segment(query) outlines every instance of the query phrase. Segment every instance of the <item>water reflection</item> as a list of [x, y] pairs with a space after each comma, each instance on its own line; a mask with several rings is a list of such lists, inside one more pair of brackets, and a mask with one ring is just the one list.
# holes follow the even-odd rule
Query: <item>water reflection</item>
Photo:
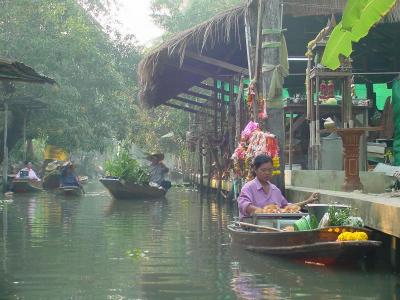
[[23, 299], [291, 299], [295, 298], [314, 299], [396, 299], [397, 277], [387, 272], [363, 272], [358, 269], [337, 270], [303, 265], [251, 253], [231, 246], [226, 226], [237, 212], [234, 206], [223, 201], [218, 201], [212, 197], [201, 197], [195, 192], [182, 190], [169, 192], [166, 199], [154, 201], [115, 201], [99, 185], [85, 186], [86, 192], [84, 197], [73, 199], [60, 198], [55, 195], [45, 193], [34, 196], [15, 196], [13, 202], [1, 208], [0, 255], [2, 262], [0, 273], [0, 299], [18, 298]]
[[337, 268], [318, 266], [311, 266], [298, 262], [288, 261], [283, 259], [253, 254], [233, 246], [232, 251], [232, 257], [235, 262], [233, 265], [234, 274], [231, 282], [232, 288], [240, 299], [290, 299], [302, 297], [308, 299], [396, 299], [400, 296], [396, 290], [399, 282], [396, 276], [386, 272], [364, 271], [357, 267], [347, 268]]

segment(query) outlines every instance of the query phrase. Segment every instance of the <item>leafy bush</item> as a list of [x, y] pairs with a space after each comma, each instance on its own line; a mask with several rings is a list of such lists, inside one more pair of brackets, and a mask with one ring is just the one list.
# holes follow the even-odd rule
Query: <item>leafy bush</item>
[[123, 151], [117, 156], [111, 160], [105, 161], [105, 170], [107, 176], [113, 176], [138, 184], [144, 185], [149, 183], [149, 172], [148, 168], [141, 166], [138, 161], [130, 157], [128, 151]]

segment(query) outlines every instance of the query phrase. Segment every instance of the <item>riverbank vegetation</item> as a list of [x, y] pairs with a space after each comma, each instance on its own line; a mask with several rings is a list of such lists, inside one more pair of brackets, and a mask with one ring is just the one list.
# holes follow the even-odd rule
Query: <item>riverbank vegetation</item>
[[[46, 109], [29, 111], [27, 122], [27, 138], [30, 145], [52, 144], [66, 149], [71, 152], [104, 152], [108, 146], [118, 141], [130, 141], [141, 147], [145, 151], [157, 151], [173, 152], [185, 156], [185, 136], [188, 126], [188, 113], [164, 107], [146, 111], [141, 108], [137, 99], [138, 84], [136, 73], [137, 64], [146, 50], [139, 45], [133, 35], [122, 35], [110, 27], [102, 25], [96, 20], [98, 15], [107, 16], [107, 9], [110, 1], [96, 0], [76, 1], [41, 0], [33, 1], [26, 0], [12, 1], [2, 1], [0, 13], [0, 56], [11, 58], [21, 61], [57, 81], [57, 86], [53, 87], [18, 83], [14, 83], [12, 89], [0, 88], [3, 96], [11, 99], [28, 96], [46, 103]], [[208, 18], [225, 7], [240, 2], [239, 0], [228, 0], [217, 3], [210, 1], [152, 0], [152, 16], [155, 22], [165, 30], [165, 38], [174, 33], [185, 29]], [[9, 139], [8, 143], [9, 151], [16, 153], [16, 159], [21, 157], [22, 128], [21, 123], [23, 108], [14, 110], [10, 114]], [[171, 132], [175, 133], [164, 140], [160, 137]], [[0, 157], [3, 148], [0, 141]], [[32, 149], [29, 158], [35, 154]], [[111, 0], [115, 5], [119, 1]], [[40, 141], [32, 144], [32, 140]], [[207, 2], [211, 5], [203, 5]]]

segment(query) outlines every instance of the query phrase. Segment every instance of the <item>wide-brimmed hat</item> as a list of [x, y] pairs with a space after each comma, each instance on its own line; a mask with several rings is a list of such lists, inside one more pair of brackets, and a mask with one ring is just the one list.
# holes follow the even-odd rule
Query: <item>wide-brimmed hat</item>
[[159, 160], [162, 161], [164, 158], [164, 154], [159, 152], [154, 152], [149, 154], [148, 153], [147, 159], [150, 160], [154, 157], [155, 157]]
[[53, 161], [49, 163], [48, 163], [46, 167], [45, 168], [46, 171], [50, 172], [55, 170], [60, 166], [62, 162], [58, 161]]

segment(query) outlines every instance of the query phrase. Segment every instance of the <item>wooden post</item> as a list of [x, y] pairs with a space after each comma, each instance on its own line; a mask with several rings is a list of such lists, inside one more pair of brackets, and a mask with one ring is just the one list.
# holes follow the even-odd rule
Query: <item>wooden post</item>
[[238, 96], [237, 97], [235, 105], [236, 115], [235, 125], [236, 129], [235, 136], [235, 145], [237, 145], [238, 144], [240, 140], [241, 130], [241, 125], [243, 116], [242, 103], [243, 83], [243, 75], [240, 79]]
[[198, 144], [199, 152], [199, 166], [198, 170], [199, 176], [199, 190], [201, 194], [203, 190], [203, 146], [202, 139], [199, 138]]
[[[274, 181], [284, 194], [285, 190], [284, 181], [285, 157], [285, 114], [282, 101], [275, 99], [267, 99], [267, 107], [268, 117], [266, 121], [266, 126], [267, 130], [275, 134], [278, 140], [280, 148], [279, 154], [280, 158], [280, 168], [281, 174], [275, 177]], [[281, 29], [282, 25], [280, 0], [269, 0], [264, 3], [261, 14], [262, 16], [262, 28], [267, 29]], [[271, 65], [276, 66], [280, 64], [279, 48], [268, 48], [263, 49], [262, 64]], [[262, 72], [262, 89], [263, 95], [265, 98], [268, 94], [271, 83], [273, 72]], [[263, 37], [263, 42], [274, 43], [281, 41], [281, 36], [278, 34], [268, 34]], [[256, 42], [261, 42], [261, 39]]]
[[208, 170], [207, 187], [207, 193], [209, 193], [211, 188], [211, 184], [212, 170], [212, 156], [210, 146], [211, 145], [207, 144], [208, 146], [208, 153], [207, 151], [208, 159]]
[[317, 76], [315, 81], [316, 87], [315, 85], [316, 94], [317, 100], [316, 98], [315, 115], [315, 135], [314, 156], [314, 169], [319, 171], [320, 167], [320, 151], [321, 147], [320, 136], [320, 117], [319, 96], [319, 84], [320, 86], [319, 80], [319, 76]]
[[289, 141], [288, 154], [289, 166], [289, 170], [292, 170], [293, 160], [293, 150], [292, 152], [293, 143], [292, 145], [293, 139], [293, 112], [290, 113], [289, 126]]
[[5, 101], [4, 104], [4, 129], [3, 144], [4, 142], [3, 149], [3, 178], [2, 182], [3, 186], [3, 192], [7, 192], [7, 188], [8, 170], [8, 151], [7, 144], [8, 124], [8, 105]]
[[27, 146], [26, 131], [27, 113], [26, 109], [24, 112], [23, 119], [23, 161], [26, 161], [27, 157]]
[[228, 121], [229, 141], [229, 151], [231, 155], [232, 153], [235, 148], [235, 139], [236, 131], [235, 127], [236, 121], [236, 116], [235, 105], [234, 94], [235, 82], [233, 78], [230, 82], [229, 104]]

